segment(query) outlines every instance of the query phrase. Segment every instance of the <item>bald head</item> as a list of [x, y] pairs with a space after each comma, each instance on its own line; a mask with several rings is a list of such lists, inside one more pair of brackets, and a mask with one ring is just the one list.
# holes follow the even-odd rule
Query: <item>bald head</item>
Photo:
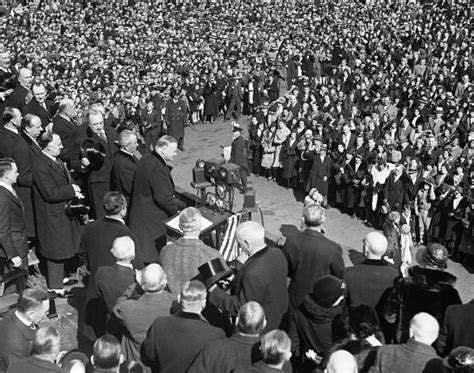
[[240, 246], [245, 250], [248, 255], [251, 255], [265, 247], [265, 230], [261, 224], [253, 221], [248, 221], [239, 225], [236, 230], [236, 237], [238, 241]]
[[387, 250], [388, 244], [387, 238], [383, 234], [379, 232], [370, 232], [365, 236], [364, 241], [364, 253], [368, 259], [381, 259]]
[[141, 275], [141, 287], [145, 292], [154, 293], [162, 291], [165, 287], [167, 283], [167, 277], [165, 272], [159, 264], [153, 263], [144, 268]]
[[132, 261], [135, 257], [135, 245], [133, 240], [128, 236], [122, 236], [124, 237], [119, 237], [114, 240], [113, 245], [111, 251], [113, 255], [117, 261]]
[[430, 345], [437, 339], [439, 331], [439, 325], [436, 319], [428, 313], [423, 312], [415, 315], [410, 322], [410, 337], [417, 341], [425, 344]]
[[31, 70], [26, 68], [21, 68], [19, 71], [18, 79], [20, 83], [24, 86], [28, 88], [31, 88], [33, 81], [33, 75]]
[[357, 362], [355, 358], [352, 354], [345, 350], [338, 350], [331, 354], [325, 372], [328, 373], [357, 373], [358, 369]]

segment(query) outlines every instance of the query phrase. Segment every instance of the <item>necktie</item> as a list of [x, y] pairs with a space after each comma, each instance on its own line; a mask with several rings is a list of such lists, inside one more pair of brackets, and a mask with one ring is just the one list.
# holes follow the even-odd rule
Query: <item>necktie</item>
[[100, 132], [99, 135], [99, 137], [105, 141], [106, 142], [107, 142], [107, 138], [105, 132]]
[[18, 196], [15, 190], [13, 188], [11, 191], [15, 198], [18, 199]]

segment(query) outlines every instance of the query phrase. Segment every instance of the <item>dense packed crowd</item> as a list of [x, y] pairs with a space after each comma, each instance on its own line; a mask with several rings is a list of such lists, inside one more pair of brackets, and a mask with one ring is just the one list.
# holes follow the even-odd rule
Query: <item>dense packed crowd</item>
[[[33, 288], [21, 293], [16, 311], [8, 314], [0, 326], [13, 343], [0, 347], [0, 356], [12, 371], [80, 371], [87, 366], [98, 371], [211, 372], [323, 371], [332, 372], [473, 372], [472, 302], [463, 306], [454, 285], [456, 278], [446, 271], [448, 260], [468, 260], [474, 253], [472, 246], [474, 206], [473, 183], [474, 122], [472, 50], [468, 1], [440, 2], [275, 2], [258, 1], [156, 2], [43, 2], [0, 9], [0, 199], [6, 205], [10, 194], [21, 201], [17, 213], [0, 218], [0, 256], [15, 268], [27, 268], [27, 236], [47, 268], [48, 294]], [[248, 139], [231, 159], [237, 159], [243, 175], [250, 173], [306, 193], [302, 231], [279, 248], [266, 247], [263, 228], [253, 222], [241, 223], [236, 235], [242, 255], [232, 267], [236, 273], [227, 292], [214, 283], [194, 281], [205, 262], [223, 257], [199, 240], [202, 215], [173, 201], [174, 186], [167, 165], [178, 149], [185, 151], [185, 127], [221, 123], [219, 119], [241, 121], [249, 117]], [[88, 277], [85, 319], [97, 338], [91, 359], [77, 351], [59, 355], [60, 336], [53, 327], [36, 328], [46, 315], [48, 298], [73, 296], [63, 285], [64, 263], [77, 254]], [[340, 246], [321, 234], [325, 208], [336, 207], [384, 233], [372, 232], [364, 240], [365, 262], [345, 269]], [[167, 247], [165, 219], [178, 213], [184, 237]], [[72, 218], [66, 201], [86, 199], [89, 208], [81, 206], [82, 219]], [[21, 223], [24, 215], [25, 238], [6, 239], [9, 225]], [[243, 126], [234, 123], [233, 128], [239, 138]], [[157, 215], [149, 206], [159, 205]]]

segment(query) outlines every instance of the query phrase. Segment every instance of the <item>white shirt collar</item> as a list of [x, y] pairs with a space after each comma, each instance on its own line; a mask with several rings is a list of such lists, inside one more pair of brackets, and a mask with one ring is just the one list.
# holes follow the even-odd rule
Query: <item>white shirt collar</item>
[[54, 157], [48, 154], [43, 151], [42, 152], [42, 153], [55, 162], [56, 162], [56, 157]]
[[106, 218], [116, 220], [124, 224], [125, 226], [125, 223], [123, 219], [110, 216], [107, 216], [106, 214]]
[[14, 195], [16, 195], [16, 194], [12, 186], [5, 183], [1, 181], [0, 182], [0, 186], [2, 186], [6, 189], [11, 193]]
[[33, 322], [25, 318], [20, 312], [16, 310], [15, 312], [15, 316], [25, 325], [29, 327], [31, 327], [33, 323]]
[[18, 130], [15, 128], [10, 128], [6, 126], [4, 126], [4, 130], [5, 129], [12, 132], [16, 134], [19, 134]]
[[131, 264], [119, 263], [117, 262], [116, 264], [121, 266], [131, 268], [133, 271], [133, 265]]

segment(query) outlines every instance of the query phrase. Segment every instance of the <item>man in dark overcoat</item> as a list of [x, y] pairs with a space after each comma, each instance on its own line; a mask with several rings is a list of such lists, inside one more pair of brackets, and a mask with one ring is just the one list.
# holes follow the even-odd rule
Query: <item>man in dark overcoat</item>
[[17, 167], [12, 158], [4, 158], [0, 160], [0, 211], [2, 212], [0, 215], [0, 257], [6, 258], [11, 263], [14, 268], [21, 268], [28, 269], [27, 256], [29, 247], [26, 232], [24, 216], [24, 207], [13, 188], [18, 175]]
[[[104, 216], [103, 203], [103, 197], [110, 189], [110, 177], [114, 155], [118, 148], [117, 144], [118, 138], [118, 134], [113, 128], [104, 126], [104, 119], [101, 112], [92, 110], [87, 113], [87, 117], [88, 125], [81, 129], [76, 138], [72, 158], [71, 164], [76, 173], [83, 174], [87, 183], [88, 194], [91, 210], [90, 217], [96, 219]], [[103, 145], [105, 152], [102, 164], [95, 164], [90, 162], [81, 149], [85, 139], [89, 139], [96, 143]]]
[[25, 106], [23, 114], [32, 114], [36, 115], [40, 118], [43, 128], [43, 129], [52, 130], [52, 119], [57, 110], [56, 106], [51, 102], [46, 100], [47, 91], [45, 86], [41, 83], [34, 83], [32, 89], [33, 99]]
[[250, 301], [256, 301], [263, 307], [268, 322], [262, 333], [279, 328], [283, 316], [288, 308], [288, 294], [286, 282], [287, 270], [287, 264], [284, 256], [279, 249], [268, 247], [265, 242], [265, 230], [258, 222], [249, 221], [239, 225], [236, 232], [237, 241], [248, 258], [243, 265], [232, 282], [229, 294], [215, 285], [209, 288], [209, 301], [227, 313], [230, 317], [235, 317], [243, 304]]
[[187, 120], [188, 113], [185, 102], [183, 100], [176, 91], [172, 90], [170, 94], [170, 99], [167, 101], [165, 109], [165, 121], [167, 128], [167, 134], [172, 137], [178, 140], [178, 148], [184, 152], [184, 138], [185, 132], [184, 130]]
[[288, 237], [282, 250], [287, 260], [288, 266], [288, 276], [291, 280], [288, 288], [290, 303], [290, 313], [295, 310], [300, 304], [305, 296], [311, 292], [316, 281], [321, 277], [325, 275], [332, 275], [342, 279], [344, 278], [344, 262], [342, 256], [342, 249], [340, 245], [335, 242], [328, 239], [321, 232], [322, 225], [325, 220], [325, 215], [322, 207], [315, 204], [305, 208], [303, 216], [306, 227], [304, 231]]
[[52, 130], [60, 135], [63, 146], [60, 157], [69, 167], [71, 163], [71, 157], [74, 150], [74, 143], [78, 128], [73, 121], [76, 112], [75, 109], [74, 101], [70, 99], [62, 99], [59, 104], [58, 114], [54, 117]]
[[13, 152], [12, 156], [18, 167], [19, 174], [15, 188], [25, 208], [25, 217], [27, 237], [36, 237], [35, 225], [32, 198], [32, 168], [35, 161], [41, 152], [41, 150], [36, 140], [42, 131], [42, 127], [40, 119], [36, 116], [31, 114], [24, 117], [22, 123], [22, 129], [16, 143], [13, 148]]
[[114, 240], [119, 237], [130, 236], [135, 244], [135, 258], [132, 262], [133, 266], [138, 269], [142, 268], [141, 255], [138, 245], [138, 241], [130, 229], [125, 223], [124, 219], [127, 213], [127, 203], [124, 196], [118, 192], [108, 192], [104, 197], [104, 203], [105, 216], [87, 224], [84, 228], [81, 237], [79, 251], [79, 258], [82, 263], [86, 265], [89, 272], [89, 278], [86, 293], [86, 305], [85, 320], [86, 324], [92, 327], [97, 336], [104, 334], [105, 330], [105, 322], [102, 317], [106, 314], [102, 310], [102, 305], [99, 301], [95, 284], [95, 276], [99, 267], [104, 266], [112, 266], [116, 261], [111, 251]]
[[174, 197], [174, 184], [171, 174], [171, 167], [166, 162], [171, 161], [176, 154], [177, 142], [173, 137], [163, 136], [157, 141], [154, 151], [143, 156], [138, 164], [135, 175], [130, 213], [129, 217], [130, 227], [137, 237], [139, 247], [142, 253], [144, 263], [159, 262], [161, 248], [167, 244], [165, 220], [184, 208], [184, 204]]
[[136, 134], [129, 130], [125, 130], [120, 133], [119, 142], [120, 149], [115, 153], [111, 173], [111, 185], [110, 189], [114, 191], [118, 191], [124, 195], [128, 204], [132, 195], [133, 183], [135, 173], [139, 159], [137, 157], [138, 140]]
[[0, 126], [0, 157], [12, 157], [13, 151], [14, 146], [18, 138], [20, 133], [21, 123], [22, 118], [21, 113], [18, 109], [10, 107], [6, 107], [2, 115], [2, 120], [5, 126]]
[[440, 356], [445, 356], [456, 347], [463, 346], [474, 348], [474, 300], [472, 300], [468, 303], [460, 305], [451, 305], [447, 307], [444, 318], [440, 326], [440, 332], [437, 340], [434, 345]]
[[146, 108], [141, 110], [141, 117], [143, 120], [142, 132], [145, 142], [145, 152], [151, 152], [151, 147], [161, 135], [163, 130], [162, 125], [161, 112], [153, 107], [155, 106], [152, 101], [149, 101], [146, 106]]
[[32, 183], [35, 218], [37, 225], [37, 237], [39, 241], [40, 251], [47, 263], [47, 284], [51, 296], [69, 297], [73, 294], [63, 289], [64, 267], [65, 262], [76, 254], [79, 248], [79, 221], [66, 215], [65, 203], [76, 197], [82, 197], [80, 187], [72, 183], [71, 177], [65, 165], [58, 157], [62, 148], [60, 136], [52, 132], [42, 133], [38, 140], [42, 151], [34, 164], [32, 174]]
[[201, 313], [206, 304], [206, 288], [201, 282], [196, 280], [185, 283], [180, 295], [181, 310], [170, 316], [163, 316], [156, 318], [149, 330], [142, 346], [142, 361], [152, 368], [152, 372], [169, 373], [186, 372], [193, 360], [202, 348], [211, 342], [217, 340], [222, 340], [226, 337], [222, 330], [210, 325]]
[[247, 179], [249, 172], [249, 168], [247, 155], [247, 151], [248, 145], [246, 141], [241, 134], [242, 133], [242, 129], [239, 124], [233, 123], [232, 127], [233, 135], [233, 141], [232, 141], [230, 158], [229, 162], [240, 166], [240, 172], [242, 187], [242, 192], [245, 192], [247, 188]]
[[25, 107], [26, 107], [28, 99], [31, 99], [31, 88], [33, 81], [33, 76], [32, 71], [26, 68], [19, 69], [18, 79], [19, 83], [10, 95], [5, 102], [4, 107], [8, 106], [17, 108], [23, 113]]

